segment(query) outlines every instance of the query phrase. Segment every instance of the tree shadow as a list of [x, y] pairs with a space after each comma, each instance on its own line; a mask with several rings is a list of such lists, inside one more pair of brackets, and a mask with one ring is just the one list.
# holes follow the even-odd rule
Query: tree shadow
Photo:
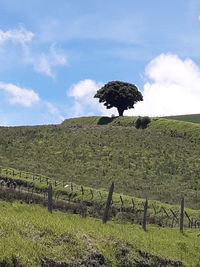
[[111, 123], [111, 122], [117, 118], [119, 117], [102, 117], [98, 120], [97, 124], [99, 125], [103, 125]]

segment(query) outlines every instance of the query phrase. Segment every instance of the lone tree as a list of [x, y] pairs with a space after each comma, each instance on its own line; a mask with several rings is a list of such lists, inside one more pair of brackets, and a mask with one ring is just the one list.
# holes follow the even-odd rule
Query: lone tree
[[99, 102], [102, 103], [109, 109], [113, 107], [116, 107], [120, 116], [123, 116], [123, 111], [131, 108], [134, 108], [134, 104], [138, 102], [139, 101], [143, 101], [143, 97], [141, 93], [135, 85], [130, 83], [119, 81], [111, 81], [104, 85], [103, 87], [98, 90], [94, 97], [99, 98]]

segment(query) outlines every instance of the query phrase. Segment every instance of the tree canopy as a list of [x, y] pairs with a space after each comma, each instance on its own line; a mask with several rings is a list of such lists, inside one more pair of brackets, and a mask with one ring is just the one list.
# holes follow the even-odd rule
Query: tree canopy
[[120, 116], [123, 116], [123, 111], [132, 108], [134, 108], [134, 104], [138, 102], [139, 101], [143, 101], [143, 97], [141, 93], [135, 85], [130, 83], [119, 81], [111, 81], [104, 85], [103, 87], [98, 90], [94, 97], [99, 98], [99, 102], [104, 104], [105, 105], [107, 109], [109, 109], [113, 107], [116, 107]]

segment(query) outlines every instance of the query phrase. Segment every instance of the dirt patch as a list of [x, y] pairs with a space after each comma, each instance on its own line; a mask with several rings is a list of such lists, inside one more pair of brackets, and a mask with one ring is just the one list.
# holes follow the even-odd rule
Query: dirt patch
[[185, 267], [185, 265], [183, 262], [179, 261], [175, 261], [161, 257], [153, 255], [149, 253], [139, 250], [137, 251], [141, 259], [137, 260], [135, 260], [136, 265], [132, 265], [134, 266], [139, 267]]
[[41, 260], [41, 267], [76, 267], [80, 266], [85, 267], [97, 267], [105, 265], [105, 259], [104, 255], [96, 251], [92, 251], [89, 255], [85, 256], [83, 259], [76, 263], [70, 264], [66, 262], [57, 262], [51, 259], [45, 258]]

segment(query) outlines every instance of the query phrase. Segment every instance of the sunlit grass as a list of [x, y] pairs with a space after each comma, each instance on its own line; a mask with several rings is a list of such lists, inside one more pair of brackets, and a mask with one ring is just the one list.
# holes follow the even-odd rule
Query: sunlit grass
[[0, 127], [0, 165], [40, 174], [51, 177], [57, 180], [63, 180], [81, 185], [92, 187], [97, 189], [102, 188], [107, 190], [111, 182], [115, 180], [115, 192], [132, 196], [143, 198], [147, 197], [149, 198], [178, 204], [182, 196], [186, 196], [186, 206], [193, 208], [200, 208], [200, 190], [199, 173], [200, 159], [199, 155], [200, 147], [200, 125], [163, 119], [153, 119], [148, 128], [144, 130], [134, 128], [134, 117], [113, 118], [97, 117], [86, 117], [66, 120], [62, 125], [19, 127]]
[[10, 260], [12, 256], [16, 257], [20, 262], [26, 266], [40, 266], [40, 260], [45, 257], [53, 259], [60, 262], [63, 261], [70, 263], [76, 262], [90, 251], [94, 250], [103, 253], [110, 265], [111, 266], [118, 266], [119, 261], [116, 257], [116, 254], [119, 249], [125, 247], [129, 249], [129, 257], [138, 257], [137, 250], [142, 250], [157, 256], [174, 260], [184, 261], [189, 266], [197, 266], [200, 262], [200, 254], [199, 237], [197, 237], [198, 229], [186, 230], [184, 235], [180, 234], [178, 229], [162, 228], [148, 225], [148, 232], [141, 231], [141, 226], [137, 225], [117, 223], [111, 221], [106, 224], [102, 224], [101, 220], [89, 218], [82, 218], [77, 215], [64, 214], [56, 211], [52, 214], [48, 213], [45, 209], [39, 206], [27, 205], [17, 202], [10, 203], [0, 202], [0, 234], [1, 238], [0, 247], [0, 261], [5, 259]]

